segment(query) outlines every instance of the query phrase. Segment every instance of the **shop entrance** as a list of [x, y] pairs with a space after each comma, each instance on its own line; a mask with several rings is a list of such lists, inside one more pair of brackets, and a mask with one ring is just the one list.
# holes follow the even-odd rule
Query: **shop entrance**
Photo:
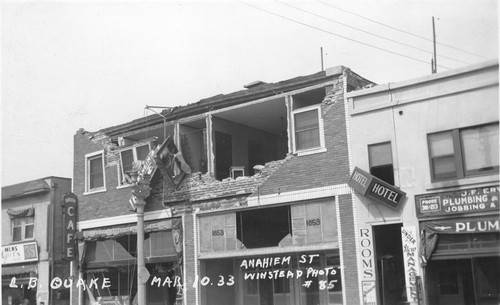
[[443, 260], [431, 260], [426, 267], [427, 275], [427, 290], [429, 305], [495, 305], [499, 304], [500, 300], [499, 294], [500, 290], [500, 257], [476, 257], [478, 258]]
[[396, 305], [400, 304], [406, 300], [406, 296], [404, 270], [404, 264], [402, 248], [401, 228], [403, 224], [391, 224], [389, 225], [381, 225], [373, 227], [374, 242], [377, 264], [378, 288], [380, 304], [387, 305]]

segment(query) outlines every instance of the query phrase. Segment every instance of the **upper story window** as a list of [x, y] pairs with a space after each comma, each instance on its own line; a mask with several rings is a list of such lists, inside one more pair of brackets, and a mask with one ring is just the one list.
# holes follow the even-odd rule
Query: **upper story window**
[[149, 143], [145, 144], [134, 146], [120, 151], [120, 173], [121, 179], [119, 179], [121, 185], [129, 184], [130, 182], [128, 178], [127, 172], [132, 170], [132, 166], [134, 161], [141, 161], [145, 160], [150, 151], [150, 147]]
[[299, 155], [304, 155], [326, 151], [325, 144], [322, 113], [322, 102], [325, 97], [328, 88], [317, 88], [304, 92], [298, 93], [292, 96], [291, 95], [292, 117], [292, 131], [293, 135], [291, 136], [293, 152]]
[[105, 181], [104, 162], [103, 151], [85, 155], [86, 161], [86, 180], [85, 178], [86, 183], [85, 190], [86, 192], [105, 191]]
[[393, 162], [391, 144], [389, 141], [384, 143], [373, 144], [368, 146], [369, 159], [370, 173], [375, 176], [390, 184], [394, 185], [394, 177]]
[[324, 142], [323, 123], [321, 113], [321, 105], [312, 106], [298, 109], [293, 111], [294, 143], [294, 152], [298, 153], [306, 151], [314, 151], [324, 149]]
[[12, 240], [13, 242], [25, 240], [34, 238], [34, 217], [15, 217], [17, 218], [12, 218]]
[[458, 179], [472, 176], [495, 173], [499, 172], [499, 127], [498, 123], [478, 126], [441, 132], [428, 135], [429, 154], [432, 180], [437, 180]]

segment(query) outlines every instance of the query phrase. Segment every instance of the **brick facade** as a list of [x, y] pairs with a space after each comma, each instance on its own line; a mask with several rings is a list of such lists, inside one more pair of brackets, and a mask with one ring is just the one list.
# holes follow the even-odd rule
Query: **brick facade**
[[[371, 83], [341, 66], [334, 74], [321, 73], [277, 83], [200, 101], [196, 104], [174, 109], [180, 114], [191, 113], [198, 119], [205, 110], [208, 118], [212, 118], [210, 111], [240, 104], [244, 112], [244, 102], [250, 102], [254, 99], [270, 99], [281, 90], [283, 97], [278, 97], [274, 103], [283, 102], [287, 99], [286, 90], [300, 93], [307, 92], [309, 85], [316, 92], [324, 91], [324, 98], [320, 102], [324, 133], [324, 151], [305, 155], [298, 155], [290, 152], [280, 159], [266, 162], [255, 175], [230, 179], [215, 180], [213, 172], [188, 174], [177, 188], [167, 179], [157, 173], [151, 182], [151, 194], [146, 200], [146, 217], [183, 217], [183, 274], [185, 286], [183, 292], [183, 304], [199, 304], [200, 289], [193, 287], [195, 276], [199, 276], [200, 262], [198, 258], [199, 228], [195, 227], [197, 218], [208, 213], [233, 213], [250, 209], [249, 201], [267, 197], [269, 206], [316, 203], [314, 200], [326, 200], [324, 204], [331, 204], [335, 200], [338, 204], [335, 220], [324, 225], [337, 226], [341, 232], [339, 243], [343, 265], [343, 294], [349, 297], [349, 304], [359, 304], [359, 288], [356, 271], [357, 267], [352, 200], [349, 188], [345, 186], [350, 176], [348, 141], [346, 126], [346, 104], [344, 96], [346, 88], [363, 87]], [[140, 130], [141, 119], [129, 123], [95, 132], [80, 130], [74, 135], [74, 192], [78, 195], [80, 203], [79, 218], [80, 230], [134, 223], [135, 215], [128, 202], [131, 195], [131, 187], [119, 186], [119, 158], [117, 137], [121, 134], [130, 135], [132, 129]], [[92, 193], [85, 193], [85, 155], [103, 151], [105, 178], [105, 190]], [[330, 249], [315, 243], [295, 246], [294, 251], [336, 251], [335, 243], [330, 243]], [[288, 199], [274, 202], [270, 198], [286, 194]], [[180, 117], [174, 117], [168, 124], [179, 124]], [[151, 131], [153, 127], [144, 125], [144, 130]], [[213, 147], [212, 139], [208, 139], [209, 147]], [[290, 112], [284, 114], [291, 120]], [[159, 216], [167, 212], [171, 216]], [[246, 126], [241, 130], [250, 130]], [[239, 128], [234, 123], [232, 128]], [[169, 118], [170, 112], [164, 116]], [[213, 169], [213, 164], [207, 168]]]

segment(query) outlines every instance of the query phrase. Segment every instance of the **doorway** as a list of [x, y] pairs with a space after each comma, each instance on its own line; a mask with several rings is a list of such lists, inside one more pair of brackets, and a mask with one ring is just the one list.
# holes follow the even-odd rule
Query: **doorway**
[[379, 299], [381, 305], [395, 305], [400, 304], [406, 300], [406, 295], [404, 269], [404, 264], [402, 248], [401, 228], [402, 224], [394, 224], [374, 226], [373, 228], [374, 242], [377, 264], [378, 290]]

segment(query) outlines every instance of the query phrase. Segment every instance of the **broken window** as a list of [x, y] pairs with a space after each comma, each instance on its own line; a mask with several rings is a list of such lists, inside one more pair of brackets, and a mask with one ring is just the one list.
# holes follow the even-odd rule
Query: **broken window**
[[215, 176], [219, 181], [231, 177], [231, 169], [237, 169], [246, 175], [255, 175], [254, 166], [285, 158], [288, 151], [287, 122], [287, 109], [284, 96], [263, 102], [247, 104], [216, 113], [211, 117], [212, 131], [210, 141], [215, 163], [213, 168]]
[[207, 144], [205, 122], [200, 120], [201, 121], [191, 122], [189, 125], [185, 124], [179, 125], [180, 141], [180, 145], [178, 145], [181, 151], [185, 161], [190, 167], [192, 172], [199, 172], [203, 174], [207, 173], [207, 155], [206, 150]]
[[282, 207], [268, 208], [264, 210], [258, 209], [239, 212], [237, 214], [237, 237], [244, 245], [247, 249], [266, 247], [270, 247], [279, 246], [279, 244], [285, 237], [291, 233], [290, 212], [290, 206], [280, 206]]
[[295, 153], [308, 152], [315, 152], [319, 150], [323, 151], [325, 147], [323, 124], [321, 109], [322, 101], [325, 97], [325, 88], [319, 88], [321, 89], [312, 90], [292, 96], [293, 108], [292, 115], [293, 125], [292, 123], [293, 131], [293, 149]]
[[129, 184], [131, 183], [127, 172], [131, 171], [133, 163], [137, 161], [141, 161], [145, 160], [147, 156], [151, 149], [149, 142], [148, 144], [144, 144], [131, 147], [127, 149], [120, 151], [120, 175], [121, 173], [120, 185]]
[[252, 209], [243, 211], [199, 217], [200, 237], [200, 250], [203, 252], [238, 251], [246, 249], [311, 244], [329, 242], [338, 242], [336, 219], [335, 204], [331, 201], [312, 202], [268, 208]]

